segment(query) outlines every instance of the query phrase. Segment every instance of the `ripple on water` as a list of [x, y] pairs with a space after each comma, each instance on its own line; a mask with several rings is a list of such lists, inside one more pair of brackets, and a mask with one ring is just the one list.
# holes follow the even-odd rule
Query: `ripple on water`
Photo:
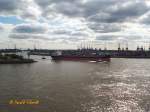
[[[90, 90], [90, 94], [93, 96], [93, 100], [90, 102], [84, 105], [84, 109], [89, 112], [101, 112], [105, 111], [118, 112], [144, 112], [144, 110], [139, 106], [139, 102], [142, 100], [141, 97], [147, 95], [149, 95], [149, 92], [144, 88], [138, 88], [136, 84], [135, 83], [131, 84], [128, 84], [120, 82], [119, 83], [107, 84], [103, 84], [89, 85], [88, 88]], [[144, 84], [143, 87], [145, 87]]]

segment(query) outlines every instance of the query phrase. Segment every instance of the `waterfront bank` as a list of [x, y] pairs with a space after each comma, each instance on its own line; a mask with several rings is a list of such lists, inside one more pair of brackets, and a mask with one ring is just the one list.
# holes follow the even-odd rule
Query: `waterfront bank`
[[28, 63], [32, 63], [37, 62], [35, 60], [31, 59], [27, 59], [22, 56], [21, 56], [14, 54], [0, 54], [0, 64], [19, 64]]

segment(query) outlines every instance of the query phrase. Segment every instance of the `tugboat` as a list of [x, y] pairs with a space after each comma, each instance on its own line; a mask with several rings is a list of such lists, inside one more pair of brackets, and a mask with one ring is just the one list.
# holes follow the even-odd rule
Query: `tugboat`
[[85, 51], [87, 52], [80, 52], [72, 54], [63, 54], [63, 53], [59, 51], [57, 52], [53, 55], [51, 56], [53, 60], [66, 60], [70, 61], [68, 60], [73, 61], [94, 61], [98, 62], [105, 61], [109, 62], [111, 57], [109, 56], [111, 55], [102, 54], [98, 54]]

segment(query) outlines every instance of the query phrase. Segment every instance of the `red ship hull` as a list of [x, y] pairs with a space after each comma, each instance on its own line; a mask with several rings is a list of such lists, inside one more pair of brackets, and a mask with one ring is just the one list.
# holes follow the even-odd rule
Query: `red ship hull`
[[78, 61], [110, 61], [110, 56], [65, 56], [59, 55], [61, 56], [51, 56], [53, 60], [65, 60]]

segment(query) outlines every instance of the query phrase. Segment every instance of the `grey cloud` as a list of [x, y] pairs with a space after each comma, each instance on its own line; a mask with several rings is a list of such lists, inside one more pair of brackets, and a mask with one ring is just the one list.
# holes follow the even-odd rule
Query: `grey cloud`
[[[83, 5], [82, 3], [82, 8], [84, 8], [84, 15], [83, 13], [84, 17], [88, 17], [93, 16], [100, 13], [104, 13], [106, 10], [110, 8], [110, 6], [115, 6], [113, 5], [118, 4], [121, 2], [117, 0], [108, 0], [110, 1], [104, 0], [87, 0], [87, 3], [86, 1]], [[125, 0], [122, 0], [123, 3]]]
[[142, 19], [139, 20], [140, 23], [148, 25], [150, 24], [150, 11], [146, 14], [145, 15]]
[[55, 11], [66, 15], [70, 17], [73, 17], [82, 16], [83, 11], [82, 8], [78, 7], [78, 5], [74, 5], [73, 3], [63, 2], [58, 5], [56, 3], [55, 7], [52, 7], [56, 9]]
[[22, 34], [24, 35], [15, 33], [14, 34], [10, 34], [9, 37], [9, 38], [18, 39], [28, 39], [32, 37], [30, 35]]
[[108, 23], [109, 22], [119, 22], [127, 20], [130, 21], [130, 19], [135, 18], [142, 15], [148, 11], [149, 9], [149, 8], [146, 4], [145, 2], [140, 2], [142, 1], [138, 2], [133, 2], [133, 1], [131, 2], [125, 6], [124, 5], [122, 6], [118, 6], [117, 10], [112, 11], [111, 14], [110, 18], [106, 19]]
[[[57, 14], [61, 14], [64, 16], [66, 16], [72, 18], [84, 18], [85, 22], [87, 22], [88, 27], [94, 31], [97, 32], [102, 33], [117, 32], [121, 31], [121, 26], [120, 24], [124, 22], [132, 22], [137, 18], [141, 16], [150, 10], [144, 0], [137, 0], [133, 1], [129, 0], [108, 0], [110, 1], [104, 0], [88, 0], [84, 2], [82, 1], [84, 0], [35, 0], [35, 1], [42, 9], [43, 10], [43, 14], [45, 17], [52, 14], [53, 13]], [[147, 20], [149, 23], [148, 19]], [[118, 26], [117, 24], [118, 22]]]
[[[88, 36], [87, 32], [81, 31], [83, 32], [76, 31], [78, 32], [74, 31], [74, 32], [70, 30], [71, 31], [67, 30], [56, 30], [48, 32], [42, 32], [44, 31], [40, 32], [38, 27], [38, 30], [36, 29], [33, 30], [33, 27], [29, 28], [31, 27], [27, 28], [29, 27], [24, 27], [24, 24], [23, 27], [18, 27], [18, 26], [14, 28], [12, 32], [9, 36], [9, 38], [18, 39], [40, 39], [50, 41], [60, 41], [65, 40], [69, 42], [79, 41], [81, 40], [85, 40]], [[84, 37], [87, 36], [86, 38]]]
[[25, 12], [20, 15], [21, 18], [25, 18], [31, 20], [29, 19], [33, 20], [36, 20], [37, 18], [35, 14], [27, 12]]
[[[82, 0], [34, 0], [35, 3], [42, 9], [44, 17], [45, 15], [49, 15], [53, 13], [57, 13], [62, 14], [66, 16], [73, 17], [80, 17], [84, 18], [88, 21], [91, 22], [91, 21], [104, 23], [122, 22], [127, 20], [128, 21], [131, 19], [141, 15], [148, 11], [149, 9], [146, 4], [144, 0], [138, 0], [134, 1], [128, 0], [108, 0], [110, 1], [104, 0], [88, 0], [85, 2]], [[35, 19], [35, 15], [31, 13], [27, 13], [24, 9], [28, 7], [29, 4], [23, 0], [0, 0], [0, 12], [4, 12], [12, 14], [16, 11], [16, 13], [19, 12], [21, 17], [25, 18], [27, 17], [28, 18]]]
[[[131, 22], [149, 11], [149, 7], [146, 4], [144, 0], [86, 0], [84, 3], [83, 0], [34, 0], [37, 4], [41, 10], [43, 14], [43, 17], [45, 20], [47, 16], [54, 14], [59, 15], [58, 22], [60, 18], [65, 20], [66, 16], [70, 19], [67, 19], [71, 21], [71, 19], [69, 18], [81, 19], [86, 23], [87, 23], [88, 28], [82, 31], [71, 28], [69, 30], [58, 28], [57, 30], [51, 29], [50, 34], [51, 37], [54, 36], [59, 36], [55, 38], [50, 38], [50, 39], [55, 40], [62, 40], [75, 41], [82, 40], [88, 38], [89, 38], [89, 34], [87, 30], [92, 30], [96, 33], [100, 34], [103, 33], [108, 33], [119, 32], [123, 29], [122, 28], [121, 24], [124, 22]], [[43, 34], [47, 34], [48, 28], [43, 25], [27, 24], [23, 24], [15, 26], [10, 35], [10, 38], [21, 39], [31, 39], [29, 38], [38, 39], [47, 39]], [[15, 15], [22, 17], [22, 19], [28, 18], [35, 19], [38, 15], [37, 13], [36, 17], [32, 11], [27, 12], [23, 9], [27, 9], [28, 5], [31, 6], [31, 4], [27, 4], [25, 1], [27, 0], [0, 0], [0, 14], [6, 13], [7, 14], [11, 14], [18, 13]], [[98, 35], [95, 40], [116, 40], [120, 38], [124, 39], [125, 40], [134, 40], [142, 38], [138, 36], [122, 35], [117, 36], [113, 35]], [[149, 16], [149, 15], [146, 17], [142, 19], [140, 23], [148, 24], [150, 23]], [[60, 24], [54, 22], [53, 25], [56, 26], [60, 26]], [[47, 22], [50, 21], [47, 18]], [[79, 27], [77, 26], [73, 25], [75, 26], [73, 27]], [[1, 27], [0, 25], [0, 29], [2, 29]], [[68, 26], [63, 26], [66, 27]]]
[[[71, 37], [67, 39], [68, 41], [77, 42], [83, 40], [85, 40], [85, 38], [79, 37], [74, 37], [76, 38]], [[66, 40], [65, 38], [64, 40]]]
[[4, 30], [2, 29], [4, 28], [0, 26], [0, 31]]
[[113, 23], [90, 23], [90, 21], [88, 25], [89, 27], [90, 28], [97, 33], [106, 33], [113, 32], [117, 32], [121, 31], [122, 27], [121, 29], [121, 25]]
[[79, 0], [41, 0], [43, 1], [39, 0], [35, 0], [35, 1], [40, 7], [43, 12], [42, 15], [45, 17], [47, 17], [52, 14], [57, 14], [55, 13], [59, 14], [63, 14], [66, 15], [70, 17], [77, 17], [82, 15], [82, 8], [79, 7], [79, 5], [78, 1], [81, 1]]
[[22, 25], [17, 25], [13, 30], [14, 33], [34, 33], [38, 34], [47, 32], [48, 29], [46, 29], [48, 28], [43, 25], [39, 25], [29, 24], [20, 24]]
[[0, 31], [4, 30], [3, 24], [2, 26], [0, 23]]
[[56, 37], [49, 38], [49, 40], [54, 41], [64, 41], [73, 42], [77, 42], [83, 40], [85, 40], [85, 38], [81, 37], [77, 37], [63, 36], [54, 36]]
[[0, 0], [0, 15], [5, 16], [7, 15], [8, 16], [10, 15], [11, 16], [13, 15], [19, 17], [24, 20], [36, 20], [37, 18], [37, 14], [35, 13], [31, 10], [28, 11], [27, 9], [30, 7], [36, 7], [32, 5], [34, 4], [33, 3], [32, 1], [24, 0]]
[[144, 24], [149, 25], [150, 23], [150, 17], [147, 17], [143, 19], [140, 21], [143, 25]]
[[11, 34], [10, 32], [9, 38], [18, 39], [38, 39], [47, 40], [47, 37], [45, 35], [48, 30], [49, 29], [45, 26], [47, 25], [39, 24], [22, 24], [14, 26], [14, 29], [13, 27]]
[[96, 40], [107, 41], [117, 40], [119, 37], [118, 36], [108, 35], [98, 35], [100, 36], [96, 36]]
[[9, 36], [9, 38], [18, 39], [37, 39], [48, 40], [48, 38], [43, 35], [34, 34], [30, 34], [22, 33], [24, 34], [18, 33], [11, 33]]
[[122, 22], [126, 21], [130, 21], [135, 18], [142, 15], [148, 11], [149, 9], [149, 8], [143, 0], [143, 2], [141, 1], [135, 2], [137, 1], [131, 1], [133, 2], [125, 1], [127, 2], [122, 2], [122, 4], [118, 3], [120, 2], [115, 2], [117, 3], [111, 6], [112, 5], [108, 6], [110, 7], [106, 6], [108, 8], [104, 10], [105, 9], [99, 10], [101, 11], [97, 13], [88, 17], [88, 21], [98, 22], [107, 23]]
[[9, 11], [13, 11], [19, 8], [21, 3], [23, 3], [19, 0], [0, 0], [0, 12], [1, 12], [5, 11], [3, 12]]
[[143, 38], [141, 36], [134, 34], [136, 35], [124, 34], [117, 34], [119, 35], [109, 34], [110, 35], [104, 34], [106, 35], [98, 35], [96, 36], [96, 40], [105, 41], [112, 41], [116, 40], [125, 41], [133, 41], [140, 40]]
[[148, 11], [149, 9], [145, 2], [146, 1], [136, 0], [138, 1], [123, 0], [117, 1], [119, 0], [108, 0], [110, 1], [102, 0], [87, 0], [87, 2], [83, 2], [82, 0], [80, 2], [77, 0], [78, 1], [72, 0], [74, 1], [68, 0], [43, 0], [45, 1], [38, 0], [34, 0], [44, 9], [49, 8], [48, 12], [54, 11], [61, 14], [71, 17], [82, 17], [86, 19], [88, 19], [88, 21], [103, 22], [109, 23], [116, 22], [121, 22], [141, 15]]
[[34, 0], [39, 6], [43, 8], [47, 8], [49, 5], [58, 3], [67, 2], [73, 3], [74, 2], [79, 0]]
[[108, 6], [112, 5], [118, 1], [114, 0], [109, 0], [109, 2], [105, 0], [87, 0], [87, 2], [83, 2], [83, 0], [35, 0], [35, 1], [40, 7], [46, 11], [46, 9], [50, 9], [47, 11], [56, 11], [57, 13], [61, 13], [70, 17], [87, 17], [93, 15], [97, 13], [101, 10], [107, 9], [108, 7]]
[[23, 13], [25, 8], [27, 8], [29, 4], [25, 1], [23, 0], [0, 0], [0, 14], [3, 15], [15, 15], [19, 16], [21, 12], [22, 13]]
[[84, 31], [81, 32], [79, 31], [77, 32], [73, 32], [72, 31], [71, 36], [76, 36], [85, 37], [89, 37], [88, 33]]
[[59, 30], [56, 30], [49, 32], [50, 34], [55, 35], [60, 35], [58, 36], [62, 35], [69, 36], [70, 37], [74, 37], [72, 38], [77, 37], [75, 38], [82, 37], [89, 37], [88, 33], [85, 31], [72, 30], [68, 30], [63, 29]]
[[67, 34], [67, 35], [71, 34], [72, 31], [64, 30], [60, 29], [62, 30], [55, 30], [50, 33], [54, 34], [59, 35]]
[[39, 6], [43, 8], [49, 6], [47, 5], [51, 4], [52, 0], [34, 0]]
[[52, 41], [60, 41], [61, 40], [62, 41], [75, 42], [87, 39], [89, 38], [89, 35], [87, 31], [83, 31], [73, 30], [69, 29], [71, 30], [67, 29], [56, 29], [58, 30], [54, 30], [49, 32], [50, 38], [48, 38]]

